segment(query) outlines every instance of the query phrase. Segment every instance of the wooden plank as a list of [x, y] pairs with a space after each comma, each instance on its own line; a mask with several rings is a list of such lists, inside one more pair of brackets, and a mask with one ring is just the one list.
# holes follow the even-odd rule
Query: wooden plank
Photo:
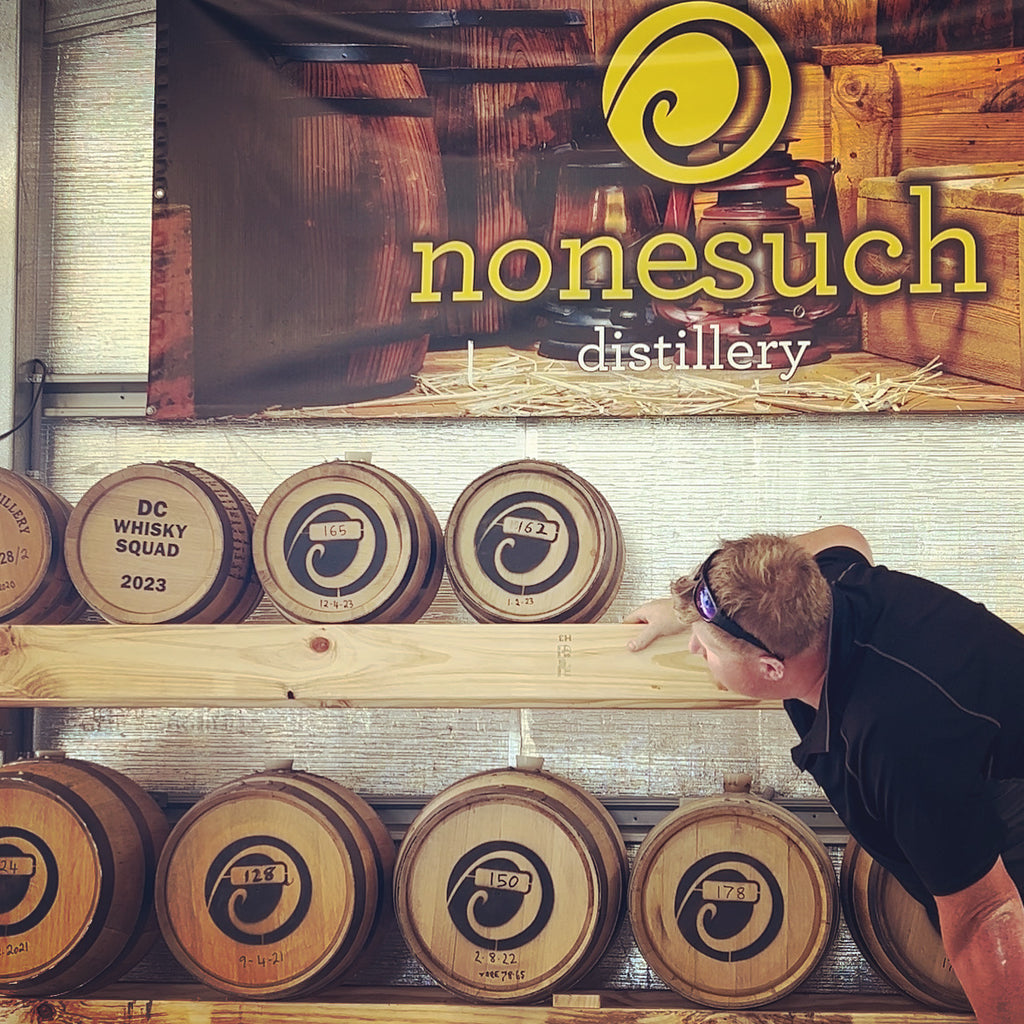
[[970, 163], [1013, 161], [1020, 157], [1020, 140], [1024, 132], [1024, 48], [962, 53], [932, 53], [909, 57], [895, 57], [889, 62], [895, 82], [894, 135], [896, 142], [895, 165], [898, 170], [924, 165], [962, 163], [969, 153]]
[[835, 176], [841, 223], [847, 236], [852, 237], [857, 231], [857, 203], [859, 183], [864, 178], [891, 176], [895, 172], [893, 143], [894, 81], [891, 64], [845, 66], [832, 69], [832, 152], [841, 167]]
[[[782, 135], [798, 140], [789, 149], [797, 158], [827, 161], [831, 156], [832, 150], [830, 106], [830, 82], [823, 68], [816, 64], [802, 63], [793, 67], [794, 103]], [[794, 189], [790, 195], [802, 195], [802, 190]]]
[[200, 1024], [356, 1024], [667, 1024], [825, 1024], [972, 1024], [974, 1016], [930, 1010], [898, 997], [818, 996], [790, 997], [761, 1010], [719, 1010], [697, 1007], [672, 994], [603, 993], [601, 1007], [572, 1005], [498, 1006], [445, 1002], [442, 997], [402, 989], [376, 990], [364, 993], [335, 990], [330, 995], [340, 998], [315, 1002], [255, 1002], [227, 1001], [190, 986], [180, 986], [185, 992], [176, 996], [171, 985], [152, 991], [134, 991], [128, 986], [115, 987], [129, 989], [130, 995], [115, 995], [113, 989], [90, 999], [55, 999], [39, 1001], [0, 1000], [0, 1017], [8, 1024]]
[[639, 628], [632, 625], [474, 625], [420, 624], [327, 626], [297, 624], [188, 626], [7, 626], [0, 629], [0, 706], [147, 706], [184, 707], [300, 705], [326, 707], [499, 707], [716, 708], [777, 706], [717, 690], [702, 659], [689, 653], [686, 636], [662, 639], [640, 653], [628, 652], [626, 644]]
[[938, 181], [950, 181], [974, 178], [1010, 176], [1024, 176], [1024, 162], [1004, 162], [943, 165], [909, 168], [896, 175], [896, 184], [927, 183]]
[[851, 42], [851, 43], [813, 47], [815, 61], [823, 67], [872, 64], [882, 63], [884, 59], [881, 46], [873, 43], [865, 43]]
[[968, 113], [1004, 109], [1000, 99], [1014, 94], [1024, 76], [1024, 48], [953, 53], [929, 53], [906, 57], [892, 57], [890, 62], [897, 84], [899, 99], [899, 117], [931, 116], [941, 113]]
[[151, 269], [150, 359], [148, 402], [153, 418], [161, 420], [187, 419], [194, 416], [194, 344], [192, 306], [191, 215], [188, 206], [171, 205], [157, 208], [153, 215]]
[[[936, 227], [953, 221], [984, 242], [982, 274], [989, 288], [984, 295], [954, 294], [947, 289], [943, 295], [913, 295], [905, 288], [890, 296], [863, 299], [863, 344], [868, 351], [912, 362], [924, 362], [937, 357], [950, 372], [1011, 387], [1024, 387], [1024, 343], [1021, 320], [1021, 217], [994, 212], [989, 207], [1001, 198], [997, 185], [985, 191], [973, 189], [970, 180], [938, 187]], [[900, 197], [902, 190], [883, 180], [865, 186], [863, 206], [866, 222], [912, 237], [915, 210], [910, 202], [873, 198], [890, 188], [889, 196]], [[944, 264], [941, 250], [934, 260], [937, 276], [947, 272], [956, 278], [962, 261], [960, 252], [954, 251], [952, 264]], [[1010, 209], [1020, 206], [1020, 195], [1010, 189], [1002, 198]]]
[[897, 170], [918, 166], [962, 163], [968, 153], [972, 163], [1015, 161], [1019, 159], [1024, 129], [1024, 113], [954, 113], [938, 111], [932, 113], [898, 117], [894, 121], [893, 134], [898, 141], [895, 162]]

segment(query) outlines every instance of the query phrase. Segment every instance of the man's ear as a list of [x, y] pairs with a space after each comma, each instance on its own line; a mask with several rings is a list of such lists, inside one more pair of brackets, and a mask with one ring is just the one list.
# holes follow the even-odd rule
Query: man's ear
[[759, 668], [763, 678], [767, 679], [772, 682], [777, 682], [782, 679], [785, 670], [783, 662], [773, 656], [766, 654], [762, 654], [759, 658]]

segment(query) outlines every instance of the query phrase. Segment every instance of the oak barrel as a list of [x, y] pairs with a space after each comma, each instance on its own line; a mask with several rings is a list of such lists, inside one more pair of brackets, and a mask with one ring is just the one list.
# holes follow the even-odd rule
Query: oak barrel
[[868, 962], [895, 987], [926, 1005], [956, 1011], [970, 1011], [970, 1005], [945, 953], [940, 933], [931, 922], [923, 905], [913, 898], [893, 875], [851, 838], [845, 847], [840, 875], [840, 891], [844, 915], [854, 941]]
[[796, 816], [762, 798], [740, 793], [688, 801], [653, 828], [636, 853], [629, 891], [629, 915], [637, 945], [651, 967], [669, 987], [700, 1004], [723, 1008], [749, 1008], [772, 1002], [796, 988], [810, 974], [830, 944], [838, 922], [838, 889], [834, 870], [822, 842]]
[[104, 766], [52, 755], [12, 762], [0, 768], [0, 938], [5, 952], [0, 958], [0, 991], [21, 996], [50, 996], [95, 989], [120, 977], [148, 951], [159, 934], [152, 897], [157, 858], [167, 834], [167, 820], [155, 801], [131, 780]]
[[[588, 133], [583, 117], [600, 109], [593, 51], [582, 12], [574, 9], [552, 10], [507, 9], [479, 10], [459, 8], [451, 26], [431, 33], [431, 47], [416, 51], [425, 85], [433, 104], [448, 201], [449, 237], [469, 242], [481, 266], [508, 240], [529, 239], [542, 242], [552, 199], [541, 185], [540, 159], [545, 152], [577, 141]], [[479, 302], [445, 302], [444, 321], [430, 340], [434, 348], [448, 348], [472, 338], [478, 343], [510, 341], [508, 332], [523, 328], [528, 303], [495, 295], [488, 288]], [[537, 277], [536, 259], [516, 250], [501, 261], [500, 278], [515, 293], [527, 289]], [[450, 258], [447, 293], [462, 287], [462, 261]]]
[[13, 471], [0, 468], [0, 622], [16, 624], [64, 623], [74, 620], [85, 610], [85, 603], [75, 589], [67, 570], [64, 554], [65, 534], [71, 507], [64, 499], [47, 487]]
[[394, 844], [376, 813], [360, 796], [335, 781], [313, 774], [281, 768], [258, 773], [220, 787], [193, 806], [173, 828], [159, 860], [156, 887], [156, 906], [162, 932], [172, 954], [196, 979], [220, 991], [245, 998], [274, 999], [306, 994], [339, 980], [371, 947], [382, 922], [390, 915]]
[[457, 598], [479, 622], [590, 622], [598, 620], [612, 603], [621, 581], [624, 548], [620, 526], [608, 502], [591, 484], [564, 466], [551, 462], [525, 459], [506, 463], [481, 475], [464, 489], [453, 507], [445, 529], [445, 557], [450, 581]]
[[221, 478], [188, 462], [173, 461], [133, 465], [102, 478], [85, 493], [71, 513], [66, 532], [66, 560], [71, 578], [86, 601], [106, 619], [113, 622], [154, 624], [175, 622], [208, 623], [241, 621], [257, 605], [262, 591], [252, 563], [253, 508], [238, 490]]
[[479, 773], [455, 783], [430, 801], [411, 824], [399, 849], [395, 875], [395, 913], [407, 945], [426, 970], [445, 988], [470, 1000], [489, 1003], [531, 1002], [573, 985], [597, 963], [620, 920], [628, 868], [623, 841], [611, 816], [598, 800], [573, 783], [544, 771], [501, 769]]
[[407, 47], [339, 42], [271, 42], [257, 38], [209, 44], [198, 78], [223, 98], [214, 115], [223, 118], [221, 137], [207, 138], [176, 122], [180, 146], [195, 147], [200, 170], [191, 181], [196, 403], [202, 414], [248, 411], [274, 405], [310, 407], [342, 404], [409, 391], [423, 362], [437, 308], [410, 300], [419, 283], [419, 262], [412, 243], [447, 239], [447, 211], [436, 132], [422, 78]]
[[257, 516], [254, 535], [254, 562], [268, 596], [283, 614], [294, 621], [324, 623], [413, 622], [426, 611], [437, 592], [443, 573], [443, 534], [435, 513], [417, 490], [395, 474], [367, 462], [337, 460], [302, 470], [283, 481], [268, 497]]

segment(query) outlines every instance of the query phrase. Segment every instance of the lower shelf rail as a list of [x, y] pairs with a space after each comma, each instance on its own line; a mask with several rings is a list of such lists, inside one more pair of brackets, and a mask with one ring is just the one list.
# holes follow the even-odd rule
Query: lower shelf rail
[[6, 1024], [973, 1024], [973, 1015], [930, 1009], [901, 997], [848, 995], [792, 995], [761, 1009], [711, 1009], [686, 1002], [671, 992], [573, 992], [555, 996], [545, 1004], [525, 1006], [480, 1005], [459, 1001], [440, 990], [396, 988], [359, 989], [343, 987], [328, 990], [307, 1001], [249, 1002], [228, 999], [202, 986], [180, 985], [144, 986], [116, 985], [86, 997], [21, 1000], [0, 998], [0, 1019]]

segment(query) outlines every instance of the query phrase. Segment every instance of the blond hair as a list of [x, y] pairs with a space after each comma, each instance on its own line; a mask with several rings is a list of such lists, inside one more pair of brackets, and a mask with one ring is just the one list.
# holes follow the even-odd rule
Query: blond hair
[[[800, 653], [823, 639], [831, 611], [831, 591], [810, 552], [792, 537], [770, 534], [755, 534], [738, 540], [725, 542], [715, 555], [707, 572], [707, 581], [721, 610], [783, 659]], [[671, 586], [676, 612], [684, 622], [690, 624], [699, 619], [692, 600], [695, 582], [692, 574], [676, 580]], [[751, 652], [757, 649], [713, 626], [726, 645], [737, 651]]]

